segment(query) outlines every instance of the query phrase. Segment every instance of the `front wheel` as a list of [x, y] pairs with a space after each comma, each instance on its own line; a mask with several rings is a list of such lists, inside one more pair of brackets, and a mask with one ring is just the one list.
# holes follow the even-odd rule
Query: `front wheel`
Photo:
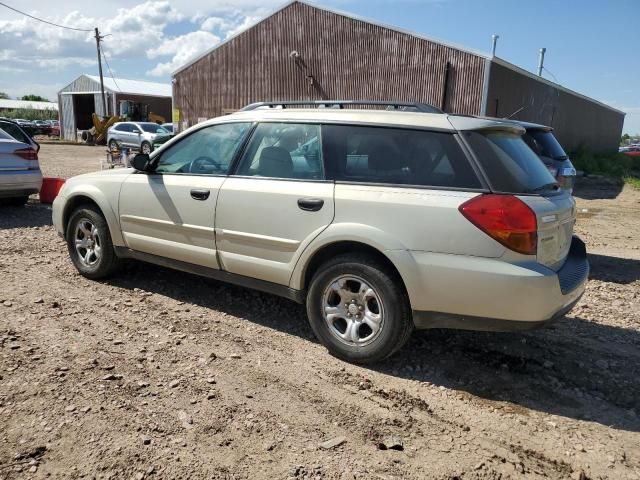
[[152, 147], [150, 143], [145, 141], [141, 143], [141, 152], [144, 154], [150, 154], [152, 150]]
[[312, 279], [307, 296], [307, 312], [311, 326], [316, 336], [332, 355], [347, 361], [357, 363], [371, 363], [383, 360], [393, 354], [405, 344], [413, 330], [413, 326], [408, 299], [397, 274], [372, 257], [361, 255], [343, 255], [335, 258], [321, 266]]
[[115, 253], [107, 223], [101, 212], [94, 205], [86, 205], [80, 207], [73, 212], [66, 229], [66, 238], [69, 254], [74, 265], [80, 274], [91, 279], [100, 279], [108, 276], [117, 270], [121, 263]]

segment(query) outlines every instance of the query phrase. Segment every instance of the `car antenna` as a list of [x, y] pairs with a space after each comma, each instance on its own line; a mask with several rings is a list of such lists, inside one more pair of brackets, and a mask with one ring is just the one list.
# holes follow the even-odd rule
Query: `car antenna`
[[511, 119], [511, 118], [519, 113], [525, 109], [525, 107], [523, 106], [508, 116], [503, 118], [507, 119]]

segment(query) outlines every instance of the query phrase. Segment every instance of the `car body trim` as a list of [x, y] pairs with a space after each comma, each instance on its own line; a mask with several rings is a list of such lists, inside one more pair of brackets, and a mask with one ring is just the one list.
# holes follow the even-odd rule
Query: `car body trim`
[[202, 266], [158, 256], [138, 251], [123, 247], [114, 247], [117, 257], [124, 258], [134, 259], [181, 271], [256, 290], [286, 298], [300, 304], [304, 303], [305, 295], [305, 291], [293, 289], [287, 286], [232, 273], [222, 270]]

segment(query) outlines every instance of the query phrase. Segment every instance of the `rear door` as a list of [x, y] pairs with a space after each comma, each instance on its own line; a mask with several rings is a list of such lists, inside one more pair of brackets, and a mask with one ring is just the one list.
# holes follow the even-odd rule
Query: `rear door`
[[220, 191], [216, 214], [216, 243], [222, 268], [230, 272], [284, 285], [288, 284], [297, 259], [306, 246], [332, 222], [334, 215], [334, 184], [325, 179], [320, 138], [320, 126], [311, 124], [273, 123], [262, 123], [257, 126], [238, 166], [236, 172], [226, 180]]

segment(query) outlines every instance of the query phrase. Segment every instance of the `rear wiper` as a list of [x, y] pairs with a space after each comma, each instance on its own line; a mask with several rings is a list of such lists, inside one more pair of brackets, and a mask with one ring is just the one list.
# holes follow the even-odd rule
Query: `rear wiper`
[[527, 193], [535, 193], [546, 190], [551, 189], [556, 192], [559, 188], [559, 186], [557, 182], [549, 182], [551, 183], [544, 184], [538, 187], [531, 189], [528, 190]]

